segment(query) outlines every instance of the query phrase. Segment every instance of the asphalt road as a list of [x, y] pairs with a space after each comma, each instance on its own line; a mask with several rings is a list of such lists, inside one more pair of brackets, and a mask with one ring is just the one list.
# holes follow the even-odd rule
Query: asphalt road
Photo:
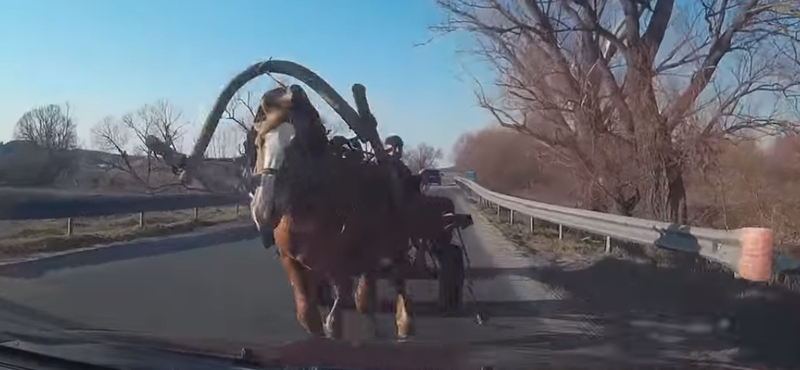
[[[296, 322], [291, 291], [283, 270], [272, 252], [265, 250], [255, 239], [143, 257], [123, 258], [98, 265], [70, 266], [27, 278], [0, 276], [0, 310], [16, 312], [61, 328], [122, 331], [207, 340], [218, 339], [257, 342], [280, 338], [286, 342], [306, 338]], [[646, 314], [615, 321], [575, 309], [569, 293], [540, 282], [532, 271], [543, 267], [544, 262], [519, 251], [480, 216], [475, 216], [476, 225], [463, 233], [472, 267], [484, 273], [473, 285], [477, 302], [469, 302], [465, 314], [454, 317], [440, 317], [432, 307], [438, 290], [434, 281], [412, 281], [410, 291], [415, 306], [417, 334], [414, 340], [516, 348], [533, 353], [591, 354], [598, 357], [629, 361], [703, 359], [727, 362], [736, 346], [714, 335], [712, 323], [701, 319], [656, 317]], [[393, 316], [387, 312], [379, 316], [384, 334], [393, 331]], [[488, 319], [483, 325], [476, 324], [474, 314], [482, 311]], [[460, 213], [471, 209], [463, 199], [456, 197]], [[453, 194], [453, 187], [434, 187], [431, 191]], [[381, 285], [381, 295], [387, 298], [387, 288]]]
[[[13, 305], [71, 327], [145, 332], [175, 336], [210, 338], [234, 338], [251, 341], [278, 336], [291, 340], [304, 337], [295, 320], [291, 291], [283, 270], [273, 252], [265, 250], [256, 239], [151, 256], [118, 260], [98, 265], [58, 268], [33, 278], [0, 277], [0, 297], [6, 305]], [[475, 325], [472, 314], [454, 318], [437, 318], [430, 307], [436, 298], [437, 286], [434, 281], [411, 281], [411, 298], [422, 307], [417, 327], [418, 338], [430, 340], [464, 340], [462, 334], [484, 339], [488, 327]], [[508, 301], [551, 299], [546, 287], [530, 279], [506, 276], [475, 282], [475, 294], [483, 300]], [[502, 237], [488, 225], [479, 224], [464, 233], [473, 267], [525, 267], [526, 260], [494, 254], [485, 245], [503, 243]], [[393, 324], [392, 317], [387, 312], [381, 321], [389, 332]], [[388, 287], [380, 286], [382, 295], [387, 298]], [[434, 191], [450, 193], [449, 186]]]

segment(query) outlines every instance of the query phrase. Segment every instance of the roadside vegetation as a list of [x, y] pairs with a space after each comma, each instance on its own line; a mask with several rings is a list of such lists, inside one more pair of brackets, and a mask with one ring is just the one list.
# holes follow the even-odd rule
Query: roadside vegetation
[[520, 6], [500, 1], [436, 0], [449, 18], [434, 29], [444, 33], [461, 33], [476, 41], [471, 50], [495, 72], [490, 80], [476, 80], [478, 103], [495, 117], [490, 127], [463, 135], [454, 148], [454, 161], [461, 171], [475, 170], [478, 182], [494, 190], [539, 201], [661, 221], [723, 229], [756, 226], [773, 228], [779, 249], [792, 252], [800, 250], [800, 108], [800, 47], [797, 1], [736, 1], [654, 2], [615, 1], [554, 3], [546, 1], [530, 1]]
[[76, 218], [72, 220], [72, 235], [67, 234], [67, 219], [26, 221], [0, 221], [0, 259], [17, 257], [38, 253], [57, 252], [116, 242], [129, 241], [141, 238], [174, 235], [193, 231], [206, 227], [227, 224], [246, 223], [251, 222], [248, 207], [244, 206], [232, 207], [199, 208], [196, 220], [193, 210], [145, 213], [143, 226], [140, 226], [140, 215], [119, 215], [103, 217]]

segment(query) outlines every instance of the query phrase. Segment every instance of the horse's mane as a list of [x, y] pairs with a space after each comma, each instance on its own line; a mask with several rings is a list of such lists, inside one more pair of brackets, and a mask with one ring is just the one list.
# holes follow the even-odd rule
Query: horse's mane
[[328, 132], [324, 125], [318, 112], [304, 94], [293, 93], [290, 120], [295, 127], [296, 135], [285, 151], [284, 159], [276, 175], [275, 190], [275, 201], [276, 211], [282, 213], [291, 208], [302, 207], [329, 206], [338, 209], [345, 207], [368, 207], [379, 208], [390, 201], [390, 189], [388, 176], [384, 176], [384, 169], [375, 164], [369, 165], [356, 162], [335, 155], [336, 151], [327, 137]]
[[346, 212], [351, 208], [369, 208], [377, 210], [383, 206], [391, 204], [390, 181], [384, 168], [376, 164], [368, 164], [333, 155], [331, 150], [320, 156], [309, 155], [306, 151], [300, 149], [300, 144], [293, 144], [287, 149], [284, 161], [276, 176], [276, 207], [281, 213], [291, 208], [326, 206]]

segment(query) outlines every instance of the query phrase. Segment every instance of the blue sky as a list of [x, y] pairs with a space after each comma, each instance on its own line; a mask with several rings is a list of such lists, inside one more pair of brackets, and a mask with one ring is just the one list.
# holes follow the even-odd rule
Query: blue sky
[[482, 75], [482, 68], [455, 52], [465, 41], [452, 37], [440, 38], [425, 46], [413, 46], [429, 39], [431, 34], [427, 27], [439, 21], [441, 15], [430, 0], [380, 1], [356, 0], [239, 0], [235, 1], [207, 0], [186, 1], [168, 0], [113, 1], [109, 0], [30, 0], [20, 1], [0, 0], [0, 109], [0, 142], [12, 138], [14, 124], [25, 111], [37, 105], [69, 102], [79, 125], [79, 135], [88, 144], [90, 127], [107, 115], [121, 115], [159, 99], [167, 99], [182, 109], [185, 118], [197, 124], [229, 79], [252, 63], [270, 58], [296, 61], [316, 71], [349, 100], [351, 83], [365, 83], [382, 132], [400, 134], [411, 144], [424, 141], [448, 151], [461, 133], [484, 126], [490, 122], [488, 115], [476, 106], [470, 74]]

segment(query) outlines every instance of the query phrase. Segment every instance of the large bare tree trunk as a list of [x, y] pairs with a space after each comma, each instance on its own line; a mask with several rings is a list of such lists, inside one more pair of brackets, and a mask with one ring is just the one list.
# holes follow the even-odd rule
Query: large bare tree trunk
[[644, 195], [644, 202], [645, 210], [649, 217], [661, 221], [677, 222], [677, 212], [673, 212], [671, 199], [680, 195], [671, 193], [670, 186], [675, 176], [681, 176], [679, 163], [676, 163], [674, 151], [672, 147], [670, 131], [663, 116], [660, 114], [655, 93], [651, 79], [655, 73], [652, 69], [652, 63], [644, 55], [629, 59], [633, 62], [627, 75], [628, 79], [626, 86], [627, 103], [631, 110], [635, 129], [636, 145], [636, 156], [640, 173], [639, 187]]
[[[725, 135], [748, 129], [760, 130], [793, 127], [795, 120], [785, 118], [789, 108], [781, 114], [764, 113], [762, 98], [783, 100], [774, 108], [796, 106], [800, 81], [785, 71], [787, 60], [799, 60], [796, 34], [800, 31], [800, 23], [787, 22], [785, 16], [771, 12], [770, 0], [710, 0], [693, 3], [691, 7], [679, 7], [674, 0], [555, 1], [435, 0], [450, 16], [438, 30], [469, 32], [479, 40], [479, 55], [486, 57], [497, 73], [496, 85], [503, 93], [501, 99], [486, 99], [481, 88], [480, 101], [503, 127], [510, 127], [551, 148], [567, 152], [575, 169], [584, 173], [588, 206], [597, 209], [610, 200], [618, 213], [629, 215], [635, 210], [647, 218], [683, 224], [687, 221], [686, 191], [683, 177], [688, 153], [682, 134], [687, 131], [700, 132], [700, 136]], [[731, 54], [739, 63], [732, 76], [716, 73], [721, 61]], [[664, 90], [665, 82], [678, 82], [674, 92]], [[701, 96], [711, 84], [714, 96]], [[665, 43], [667, 33], [679, 38]]]
[[638, 152], [643, 180], [641, 184], [646, 210], [650, 218], [657, 220], [681, 224], [685, 224], [687, 220], [686, 192], [683, 179], [684, 170], [676, 152], [669, 147], [669, 139], [664, 133], [653, 130], [652, 136], [648, 135], [648, 140], [641, 140]]
[[670, 176], [671, 181], [670, 182], [668, 200], [669, 198], [669, 221], [683, 225], [688, 224], [688, 211], [685, 184], [683, 179], [684, 175], [682, 166], [674, 166], [674, 168], [668, 168], [668, 173]]

